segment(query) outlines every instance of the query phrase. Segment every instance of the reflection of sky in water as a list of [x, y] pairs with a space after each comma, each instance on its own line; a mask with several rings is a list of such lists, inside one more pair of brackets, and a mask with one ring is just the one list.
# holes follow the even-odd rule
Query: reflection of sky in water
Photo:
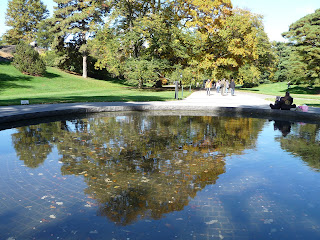
[[[10, 138], [11, 140], [11, 134], [15, 132], [15, 130], [11, 129], [10, 130], [2, 131], [1, 134], [1, 138], [0, 151], [1, 155], [11, 153], [11, 154], [15, 152], [14, 151], [12, 148], [12, 144]], [[2, 158], [1, 156], [0, 161]]]
[[[154, 171], [155, 165], [151, 168], [142, 164], [135, 144], [131, 153], [136, 155], [132, 162], [137, 172], [129, 171], [122, 176], [125, 167], [133, 167], [129, 165], [121, 165], [117, 167], [120, 172], [103, 177], [102, 182], [98, 181], [102, 173], [96, 168], [97, 174], [83, 168], [85, 163], [70, 170], [68, 159], [61, 156], [68, 151], [78, 156], [79, 162], [90, 160], [99, 155], [99, 144], [93, 141], [92, 157], [85, 160], [80, 158], [80, 146], [84, 146], [83, 135], [71, 135], [80, 141], [78, 146], [74, 141], [73, 146], [63, 143], [58, 148], [55, 144], [45, 161], [35, 168], [26, 167], [25, 162], [18, 159], [10, 137], [17, 130], [7, 130], [0, 132], [1, 146], [0, 191], [0, 239], [169, 239], [320, 239], [320, 207], [318, 203], [318, 195], [320, 188], [320, 176], [297, 154], [283, 149], [280, 142], [282, 135], [280, 131], [274, 131], [273, 121], [256, 120], [249, 126], [256, 125], [257, 130], [247, 129], [253, 141], [241, 151], [235, 153], [231, 142], [224, 142], [226, 149], [214, 145], [219, 136], [219, 127], [212, 129], [215, 138], [202, 137], [199, 148], [185, 147], [196, 145], [196, 135], [201, 129], [197, 126], [205, 123], [197, 119], [198, 123], [189, 127], [193, 129], [189, 134], [181, 136], [187, 144], [181, 148], [181, 140], [155, 155], [150, 149], [145, 151], [144, 157], [152, 160], [164, 173]], [[134, 194], [126, 189], [132, 205], [119, 208], [119, 204], [104, 207], [89, 193], [101, 187], [103, 195], [97, 192], [95, 198], [119, 200], [124, 181], [147, 196], [149, 205], [158, 203], [153, 198], [163, 199], [165, 206], [141, 206], [140, 195], [136, 204]], [[127, 125], [132, 121], [141, 121], [141, 130], [147, 133], [153, 124], [147, 119], [142, 117], [134, 120], [124, 117], [117, 117], [116, 122]], [[220, 162], [221, 155], [225, 173], [217, 172], [216, 178], [212, 179], [207, 170], [211, 165], [205, 165], [204, 161]], [[130, 214], [137, 214], [129, 224], [115, 224], [111, 218], [119, 215], [111, 211], [122, 211], [121, 218], [129, 217]], [[158, 196], [144, 191], [150, 191], [147, 186], [159, 187], [162, 183], [171, 195], [164, 197], [165, 193], [158, 192]], [[166, 129], [155, 123], [158, 129], [150, 132], [150, 137], [163, 134], [165, 139], [172, 137], [171, 133], [164, 133]], [[106, 139], [101, 144], [102, 148], [111, 147], [120, 148], [119, 160], [123, 152], [114, 139]], [[296, 123], [286, 138], [298, 135], [301, 126]], [[77, 131], [72, 122], [66, 122], [71, 134]], [[115, 194], [114, 198], [105, 197], [106, 186], [110, 187], [111, 194]], [[221, 119], [214, 124], [219, 124], [220, 128], [228, 124], [228, 120]], [[149, 214], [157, 209], [164, 212], [157, 217], [153, 217]], [[130, 138], [124, 135], [120, 139], [130, 147]], [[61, 173], [64, 165], [64, 171], [78, 170], [79, 174]], [[168, 176], [171, 168], [176, 177]], [[166, 117], [174, 123], [177, 117]], [[126, 130], [121, 128], [120, 133], [126, 134]], [[114, 155], [110, 154], [106, 160], [112, 159]], [[128, 155], [121, 161], [129, 161]], [[156, 159], [164, 156], [171, 159]], [[181, 196], [185, 190], [186, 198]], [[94, 128], [91, 122], [90, 131]], [[245, 141], [236, 137], [237, 141]], [[320, 144], [317, 138], [315, 144]], [[169, 180], [171, 185], [165, 185]], [[198, 158], [203, 160], [195, 162]]]

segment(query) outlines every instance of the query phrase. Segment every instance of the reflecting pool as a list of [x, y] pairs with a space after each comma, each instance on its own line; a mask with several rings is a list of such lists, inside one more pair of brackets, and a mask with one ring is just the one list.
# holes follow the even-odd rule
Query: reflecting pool
[[98, 115], [26, 126], [0, 131], [0, 185], [0, 239], [108, 239], [113, 240], [126, 239], [244, 239], [320, 239], [320, 134], [319, 125], [252, 118], [240, 118], [209, 116], [160, 116], [138, 113], [99, 114]]

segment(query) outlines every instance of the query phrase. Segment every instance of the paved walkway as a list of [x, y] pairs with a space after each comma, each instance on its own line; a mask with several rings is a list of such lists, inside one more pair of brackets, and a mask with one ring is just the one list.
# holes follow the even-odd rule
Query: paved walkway
[[34, 119], [34, 118], [54, 116], [66, 114], [81, 113], [107, 112], [122, 111], [167, 111], [182, 110], [187, 112], [190, 111], [195, 111], [218, 112], [225, 111], [237, 113], [241, 112], [252, 115], [253, 114], [258, 115], [263, 114], [267, 117], [287, 116], [290, 118], [298, 118], [298, 120], [313, 120], [320, 121], [320, 108], [309, 108], [309, 112], [305, 113], [294, 111], [289, 111], [271, 110], [269, 106], [270, 102], [265, 100], [267, 98], [273, 98], [273, 96], [269, 96], [242, 92], [236, 92], [235, 96], [228, 95], [224, 96], [213, 91], [211, 92], [211, 96], [207, 96], [205, 91], [198, 91], [191, 94], [187, 99], [176, 101], [154, 102], [108, 102], [86, 103], [47, 104], [37, 105], [26, 105], [6, 106], [0, 107], [0, 123], [9, 123], [13, 121], [22, 120]]

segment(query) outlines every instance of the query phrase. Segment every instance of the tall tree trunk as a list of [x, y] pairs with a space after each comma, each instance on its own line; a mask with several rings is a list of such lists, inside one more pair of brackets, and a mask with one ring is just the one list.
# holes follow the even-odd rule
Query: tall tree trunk
[[139, 79], [138, 88], [141, 89], [142, 89], [143, 85], [143, 80], [141, 79]]
[[82, 74], [83, 78], [87, 78], [87, 55], [85, 54], [83, 54], [83, 76]]

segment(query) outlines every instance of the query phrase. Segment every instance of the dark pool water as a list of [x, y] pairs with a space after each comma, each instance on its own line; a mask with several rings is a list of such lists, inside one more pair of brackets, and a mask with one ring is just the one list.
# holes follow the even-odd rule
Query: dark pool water
[[0, 239], [108, 239], [112, 240], [151, 239], [256, 239], [320, 239], [320, 134], [319, 125], [260, 119], [204, 116], [156, 116], [134, 113], [113, 115], [104, 114], [88, 117], [21, 127], [0, 131], [0, 185]]

